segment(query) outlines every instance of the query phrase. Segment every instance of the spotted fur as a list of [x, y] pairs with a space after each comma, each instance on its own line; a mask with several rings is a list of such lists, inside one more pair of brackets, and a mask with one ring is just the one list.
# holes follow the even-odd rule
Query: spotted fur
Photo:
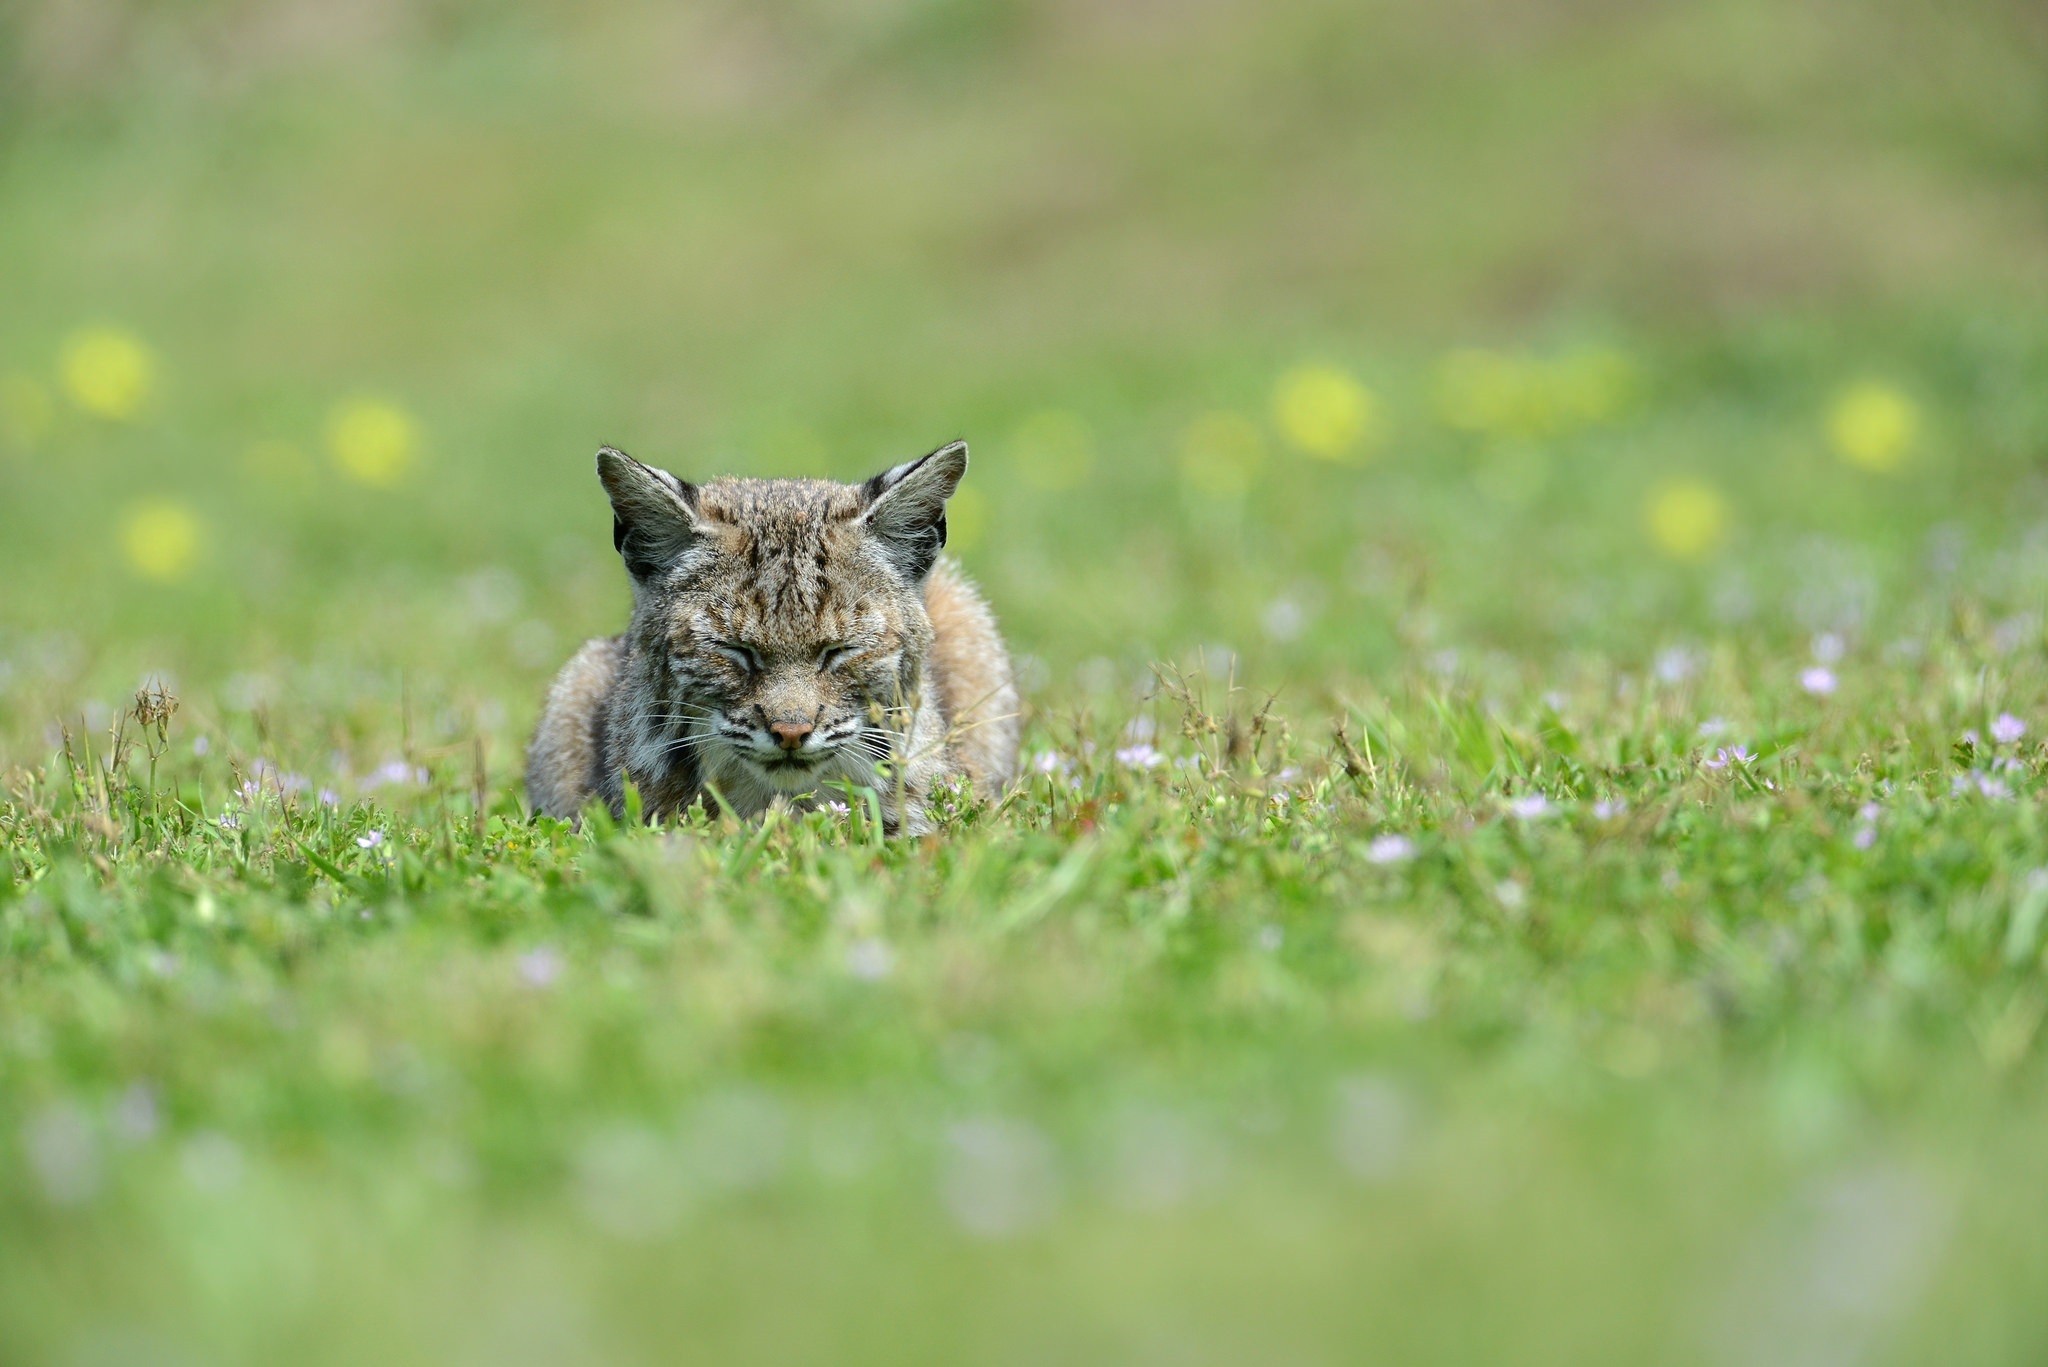
[[634, 607], [626, 633], [584, 645], [555, 679], [528, 755], [528, 794], [537, 812], [573, 819], [595, 800], [622, 815], [628, 780], [655, 818], [712, 801], [752, 817], [779, 800], [800, 807], [835, 798], [846, 785], [876, 793], [889, 828], [915, 834], [930, 829], [926, 802], [937, 787], [964, 778], [982, 795], [994, 795], [1015, 777], [1019, 709], [1008, 654], [990, 612], [955, 564], [943, 556], [946, 503], [967, 468], [966, 444], [957, 442], [856, 485], [807, 480], [720, 479], [697, 487], [605, 447], [597, 470], [613, 506], [613, 539], [634, 584]]

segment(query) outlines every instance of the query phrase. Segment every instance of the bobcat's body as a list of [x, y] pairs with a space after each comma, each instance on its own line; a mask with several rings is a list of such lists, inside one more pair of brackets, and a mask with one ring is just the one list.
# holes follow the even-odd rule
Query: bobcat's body
[[992, 796], [1014, 777], [1018, 729], [1009, 657], [991, 614], [957, 567], [937, 555], [944, 540], [944, 505], [965, 469], [966, 448], [958, 443], [855, 486], [804, 480], [720, 480], [697, 488], [608, 450], [599, 454], [600, 474], [613, 501], [615, 541], [635, 582], [635, 611], [625, 634], [587, 643], [555, 679], [529, 752], [528, 793], [537, 812], [572, 819], [595, 800], [622, 814], [626, 782], [635, 785], [647, 816], [667, 815], [715, 794], [741, 815], [754, 816], [779, 799], [801, 806], [838, 797], [848, 784], [876, 792], [889, 827], [914, 834], [928, 828], [925, 801], [937, 786], [963, 779]]

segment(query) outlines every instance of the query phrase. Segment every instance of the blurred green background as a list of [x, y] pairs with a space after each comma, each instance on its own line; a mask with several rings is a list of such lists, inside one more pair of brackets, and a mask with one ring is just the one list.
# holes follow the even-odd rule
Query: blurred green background
[[[2048, 10], [2033, 0], [858, 1], [836, 4], [0, 0], [0, 1327], [0, 1360], [637, 1359], [1355, 1362], [1360, 1348], [1474, 1361], [2013, 1361], [2040, 1352], [2043, 887], [2041, 610], [2048, 566]], [[521, 820], [518, 757], [547, 678], [578, 640], [619, 628], [628, 601], [591, 460], [602, 441], [680, 473], [863, 475], [960, 435], [975, 453], [951, 526], [1021, 655], [1039, 776], [1013, 806], [930, 845], [872, 850], [832, 832], [571, 834]], [[1295, 731], [1232, 768], [1167, 764], [1217, 740], [1137, 701], [1155, 660], [1275, 689]], [[151, 676], [182, 696], [161, 785], [96, 793], [57, 759], [62, 725], [99, 734]], [[1381, 766], [1362, 782], [1328, 738], [1335, 714]]]
[[[1139, 673], [1145, 661], [1222, 645], [1260, 680], [1314, 693], [1425, 647], [1643, 650], [1688, 631], [1855, 625], [2038, 517], [2048, 412], [2048, 19], [2024, 0], [1940, 8], [1908, 0], [1661, 4], [1047, 3], [881, 0], [849, 5], [249, 4], [16, 3], [0, 18], [0, 571], [10, 585], [0, 622], [43, 710], [95, 686], [109, 699], [153, 669], [193, 687], [307, 665], [454, 680], [517, 740], [545, 674], [575, 640], [615, 627], [625, 599], [589, 457], [602, 440], [684, 473], [864, 473], [960, 434], [976, 453], [956, 544], [1054, 690], [1085, 660]], [[2002, 556], [1978, 587], [2023, 593]]]

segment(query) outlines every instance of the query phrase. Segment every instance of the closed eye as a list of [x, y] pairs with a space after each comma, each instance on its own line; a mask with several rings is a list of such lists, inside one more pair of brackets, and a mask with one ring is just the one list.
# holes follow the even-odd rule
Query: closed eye
[[754, 674], [763, 669], [763, 658], [759, 650], [743, 643], [719, 641], [709, 643], [708, 649]]
[[846, 643], [838, 643], [821, 648], [818, 658], [818, 668], [820, 672], [828, 672], [841, 666], [856, 656], [860, 650], [859, 646]]

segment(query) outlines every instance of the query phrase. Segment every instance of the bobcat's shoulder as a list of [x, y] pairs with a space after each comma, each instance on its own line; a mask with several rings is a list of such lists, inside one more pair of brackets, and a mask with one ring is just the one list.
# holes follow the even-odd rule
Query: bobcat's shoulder
[[934, 634], [928, 666], [945, 720], [948, 752], [953, 764], [971, 780], [979, 794], [990, 798], [1015, 779], [1021, 721], [1010, 656], [989, 607], [955, 562], [942, 557], [925, 584], [924, 600]]
[[556, 675], [544, 703], [541, 718], [528, 750], [526, 775], [529, 799], [536, 812], [565, 819], [575, 818], [599, 792], [607, 764], [605, 728], [625, 638], [618, 636], [588, 641]]

